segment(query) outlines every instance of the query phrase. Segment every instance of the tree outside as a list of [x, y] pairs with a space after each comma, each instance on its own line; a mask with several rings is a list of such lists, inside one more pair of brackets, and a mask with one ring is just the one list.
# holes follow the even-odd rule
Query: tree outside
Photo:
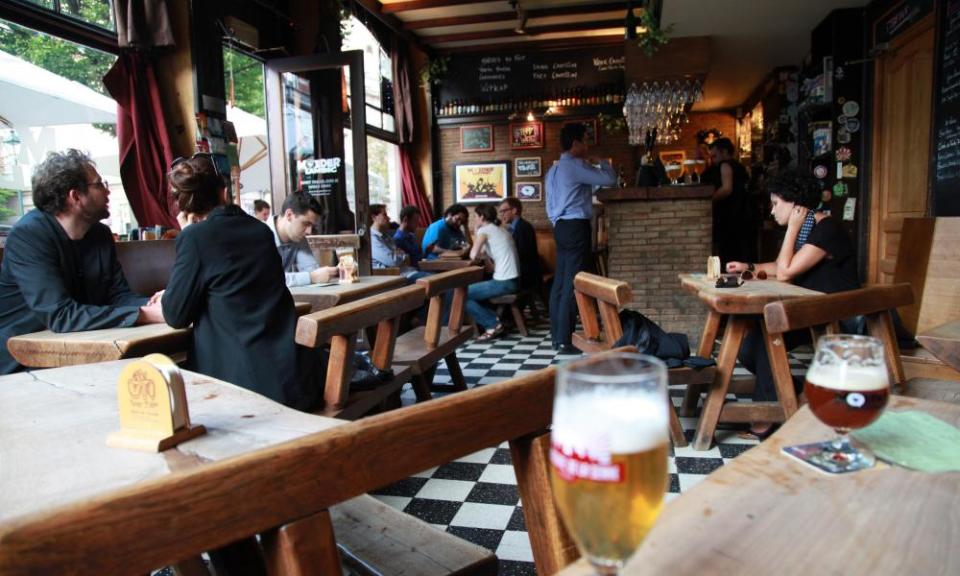
[[225, 46], [223, 50], [225, 85], [225, 92], [228, 100], [239, 109], [265, 119], [265, 102], [263, 65], [259, 60]]

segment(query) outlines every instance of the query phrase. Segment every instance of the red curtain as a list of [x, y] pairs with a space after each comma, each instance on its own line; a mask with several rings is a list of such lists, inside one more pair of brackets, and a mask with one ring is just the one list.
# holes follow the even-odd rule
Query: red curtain
[[117, 61], [104, 77], [104, 84], [118, 105], [117, 128], [120, 151], [119, 155], [121, 176], [126, 194], [140, 227], [160, 225], [178, 229], [176, 217], [177, 207], [168, 191], [166, 171], [172, 160], [171, 148], [166, 127], [152, 56], [143, 52], [123, 50]]
[[403, 205], [416, 205], [420, 210], [420, 220], [423, 227], [433, 222], [433, 208], [424, 191], [413, 165], [412, 141], [414, 137], [413, 86], [411, 80], [412, 76], [404, 43], [395, 39], [392, 47], [393, 85], [395, 108], [396, 127], [400, 142], [399, 149]]

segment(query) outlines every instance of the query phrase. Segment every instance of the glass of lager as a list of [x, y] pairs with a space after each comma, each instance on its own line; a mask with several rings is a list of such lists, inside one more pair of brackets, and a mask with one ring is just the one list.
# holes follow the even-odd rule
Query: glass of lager
[[668, 425], [667, 372], [665, 364], [655, 357], [628, 353], [612, 353], [600, 357], [563, 365], [558, 371], [551, 440], [551, 476], [553, 493], [568, 531], [599, 574], [615, 576], [644, 539], [659, 513], [668, 484]]
[[852, 445], [848, 436], [849, 431], [867, 426], [880, 416], [888, 401], [889, 385], [883, 345], [878, 339], [865, 336], [832, 335], [819, 338], [814, 359], [806, 375], [804, 392], [812, 412], [823, 423], [833, 428], [839, 435], [836, 439], [820, 444], [822, 451], [818, 458], [834, 472], [844, 472], [873, 467], [876, 458], [867, 448]]

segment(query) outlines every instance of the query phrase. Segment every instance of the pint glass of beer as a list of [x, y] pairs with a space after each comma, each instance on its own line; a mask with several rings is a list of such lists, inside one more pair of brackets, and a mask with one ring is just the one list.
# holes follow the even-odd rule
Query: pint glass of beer
[[835, 429], [839, 436], [834, 440], [822, 443], [822, 460], [836, 468], [837, 473], [872, 467], [876, 461], [873, 454], [864, 447], [852, 446], [848, 436], [849, 431], [867, 426], [879, 417], [887, 404], [889, 393], [889, 384], [882, 343], [878, 339], [866, 336], [830, 335], [819, 339], [814, 359], [807, 373], [804, 389], [811, 411], [823, 423]]
[[614, 576], [642, 542], [659, 513], [668, 484], [668, 425], [667, 372], [664, 363], [655, 357], [637, 354], [613, 353], [598, 359], [590, 359], [565, 365], [558, 372], [551, 441], [552, 486], [555, 499], [568, 531], [599, 574]]

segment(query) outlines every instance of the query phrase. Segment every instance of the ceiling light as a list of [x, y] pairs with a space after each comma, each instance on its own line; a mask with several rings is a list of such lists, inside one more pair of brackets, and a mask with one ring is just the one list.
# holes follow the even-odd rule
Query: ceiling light
[[533, 122], [535, 119], [534, 115], [532, 111], [528, 111], [526, 118], [527, 122]]

